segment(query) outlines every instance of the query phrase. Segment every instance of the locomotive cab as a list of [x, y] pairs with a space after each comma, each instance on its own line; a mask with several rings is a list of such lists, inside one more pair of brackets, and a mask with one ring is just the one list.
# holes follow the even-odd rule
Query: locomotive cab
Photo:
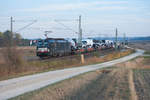
[[50, 55], [49, 54], [48, 42], [45, 40], [38, 40], [37, 45], [37, 51], [36, 49], [37, 56], [42, 57]]

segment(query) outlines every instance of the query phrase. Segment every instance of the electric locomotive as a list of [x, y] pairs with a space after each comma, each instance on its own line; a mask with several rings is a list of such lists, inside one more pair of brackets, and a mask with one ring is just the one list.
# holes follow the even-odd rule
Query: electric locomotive
[[42, 58], [43, 57], [49, 56], [50, 57], [55, 56], [59, 56], [70, 55], [72, 51], [71, 48], [72, 48], [70, 42], [62, 38], [48, 38], [44, 40], [39, 40], [38, 39], [36, 52], [37, 56], [38, 56]]

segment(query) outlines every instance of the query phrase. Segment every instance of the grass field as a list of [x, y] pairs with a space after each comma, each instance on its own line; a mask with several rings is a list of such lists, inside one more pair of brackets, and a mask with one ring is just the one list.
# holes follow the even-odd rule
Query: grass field
[[134, 81], [137, 95], [138, 95], [139, 100], [150, 100], [150, 69], [139, 69], [141, 70], [137, 69], [135, 70], [134, 71]]
[[150, 55], [150, 51], [147, 51], [143, 54], [147, 54]]
[[150, 57], [138, 57], [140, 58], [133, 59], [133, 60], [118, 64], [109, 68], [105, 68], [91, 72], [66, 80], [63, 81], [53, 85], [48, 86], [44, 88], [31, 92], [22, 95], [11, 99], [12, 100], [28, 100], [26, 99], [35, 100], [150, 100], [150, 72]]
[[107, 100], [111, 99], [116, 100], [129, 100], [130, 97], [130, 93], [128, 85], [128, 71], [126, 70], [117, 69], [113, 70], [109, 69], [109, 70], [104, 69], [106, 70], [99, 70], [92, 72], [87, 73], [62, 82], [55, 84], [51, 86], [46, 87], [36, 91], [28, 93], [12, 99], [13, 100], [28, 100], [26, 99], [35, 100], [97, 100], [98, 98], [101, 100]]
[[74, 92], [69, 96], [67, 96], [64, 98], [71, 100], [95, 100], [99, 98], [99, 99], [104, 100], [111, 100], [109, 99], [118, 100], [129, 100], [130, 94], [128, 84], [128, 75], [127, 71], [126, 71], [111, 70], [107, 72], [103, 72], [94, 80], [93, 80], [88, 84], [86, 84], [78, 90]]

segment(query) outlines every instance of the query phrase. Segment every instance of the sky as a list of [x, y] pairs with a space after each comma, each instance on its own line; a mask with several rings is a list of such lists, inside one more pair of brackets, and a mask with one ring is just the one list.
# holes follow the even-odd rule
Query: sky
[[0, 12], [0, 31], [3, 32], [10, 29], [10, 18], [12, 15], [13, 19], [13, 32], [16, 32], [20, 34], [24, 38], [32, 39], [33, 38], [45, 38], [44, 33], [45, 35], [45, 31], [50, 31], [50, 33], [48, 33], [48, 37], [56, 38], [54, 37], [70, 38], [74, 38], [78, 37], [78, 23], [79, 15], [81, 15], [81, 22], [83, 33], [83, 37], [114, 37], [115, 35], [115, 30], [117, 27], [119, 36], [122, 37], [124, 33], [125, 35], [129, 37], [144, 36], [150, 36], [150, 1], [148, 0], [1, 0], [0, 7], [1, 7]]

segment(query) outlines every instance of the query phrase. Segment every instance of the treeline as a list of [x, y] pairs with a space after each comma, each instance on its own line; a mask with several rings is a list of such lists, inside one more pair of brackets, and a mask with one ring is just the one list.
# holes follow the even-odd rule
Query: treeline
[[18, 33], [13, 33], [12, 35], [11, 31], [8, 30], [4, 32], [0, 32], [0, 47], [7, 46], [7, 45], [11, 45], [24, 46], [29, 46], [30, 40], [26, 39], [23, 39], [21, 35]]

